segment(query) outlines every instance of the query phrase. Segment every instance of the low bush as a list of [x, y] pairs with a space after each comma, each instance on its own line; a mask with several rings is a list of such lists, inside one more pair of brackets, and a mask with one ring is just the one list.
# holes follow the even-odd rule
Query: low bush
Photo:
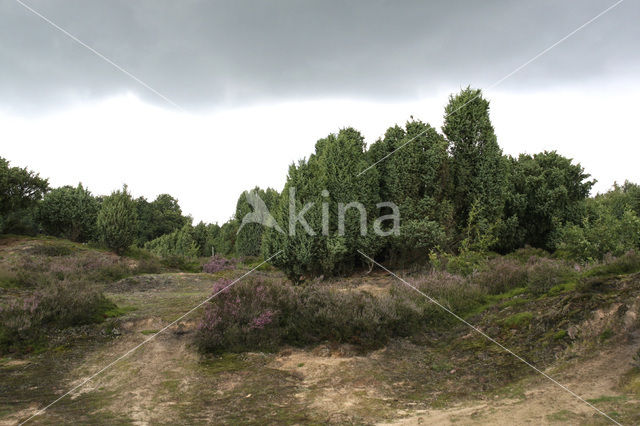
[[518, 249], [504, 256], [508, 259], [513, 259], [525, 264], [527, 262], [533, 257], [544, 258], [549, 258], [550, 254], [546, 251], [542, 249], [526, 246], [526, 247]]
[[375, 297], [365, 291], [347, 291], [322, 285], [292, 286], [287, 283], [255, 277], [226, 289], [230, 281], [222, 279], [214, 285], [213, 294], [217, 294], [208, 305], [199, 327], [196, 342], [201, 351], [218, 352], [222, 351], [271, 350], [283, 344], [304, 345], [327, 341], [355, 344], [362, 348], [381, 347], [391, 336], [405, 336], [416, 333], [422, 320], [422, 308], [414, 303], [405, 294], [398, 293]]
[[[32, 288], [45, 287], [51, 283], [66, 280], [108, 283], [122, 279], [129, 276], [146, 273], [159, 273], [162, 269], [161, 260], [153, 256], [137, 261], [91, 250], [77, 250], [69, 255], [63, 255], [64, 250], [58, 250], [55, 245], [44, 245], [30, 248], [28, 254], [20, 257], [12, 262], [4, 265], [7, 270], [4, 274], [12, 286], [27, 289]], [[42, 250], [38, 247], [51, 247]]]
[[163, 258], [176, 257], [182, 257], [186, 259], [193, 259], [197, 257], [199, 253], [199, 248], [193, 238], [191, 225], [187, 224], [184, 227], [169, 234], [166, 234], [146, 243], [144, 246], [145, 249]]
[[[411, 284], [425, 294], [434, 299], [447, 308], [457, 314], [463, 314], [471, 310], [478, 305], [482, 303], [487, 293], [486, 290], [470, 278], [468, 278], [442, 271], [435, 271], [411, 280]], [[449, 321], [451, 316], [436, 305], [423, 298], [419, 298], [420, 303], [425, 303], [423, 316], [427, 319], [435, 323], [442, 321]]]
[[71, 255], [75, 251], [70, 247], [65, 245], [55, 244], [41, 244], [32, 247], [27, 250], [29, 254], [37, 256], [58, 257], [62, 257]]
[[634, 250], [630, 250], [621, 256], [616, 257], [610, 256], [606, 256], [602, 262], [591, 267], [585, 273], [586, 276], [595, 276], [610, 275], [634, 273], [640, 271], [640, 253]]
[[233, 261], [227, 259], [219, 255], [213, 255], [205, 265], [203, 265], [202, 271], [206, 273], [215, 273], [224, 270], [232, 268], [234, 265]]
[[575, 277], [576, 271], [569, 265], [562, 261], [545, 258], [539, 258], [535, 257], [530, 259], [526, 266], [527, 268], [527, 286], [530, 292], [537, 294], [545, 293], [555, 286], [562, 282], [570, 280]]
[[450, 273], [464, 276], [468, 276], [476, 272], [485, 268], [488, 257], [487, 254], [471, 251], [465, 251], [457, 255], [444, 253], [437, 255], [430, 255], [431, 262], [435, 270], [444, 270]]
[[489, 261], [485, 270], [477, 272], [472, 275], [471, 280], [483, 288], [490, 294], [497, 294], [505, 292], [513, 288], [522, 287], [526, 286], [528, 282], [528, 270], [526, 266], [522, 264], [519, 260], [511, 259], [504, 257], [499, 257]]
[[52, 330], [98, 322], [103, 321], [105, 311], [112, 310], [116, 306], [97, 290], [87, 286], [86, 283], [63, 281], [12, 300], [5, 305], [0, 307], [0, 351], [28, 351], [30, 347], [37, 344]]

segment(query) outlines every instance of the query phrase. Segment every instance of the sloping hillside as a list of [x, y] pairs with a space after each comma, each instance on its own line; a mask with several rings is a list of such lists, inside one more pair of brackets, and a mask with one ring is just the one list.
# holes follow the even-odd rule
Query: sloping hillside
[[[463, 324], [452, 320], [410, 337], [392, 339], [383, 347], [365, 351], [354, 345], [330, 342], [298, 347], [281, 347], [272, 352], [249, 352], [206, 355], [199, 353], [193, 343], [202, 312], [198, 310], [30, 421], [34, 423], [148, 424], [167, 423], [353, 423], [418, 424], [423, 423], [536, 424], [556, 422], [606, 424], [608, 420]], [[247, 265], [209, 275], [162, 271], [146, 273], [139, 260], [119, 257], [59, 240], [5, 239], [0, 247], [0, 265], [2, 269], [2, 304], [31, 291], [16, 267], [37, 262], [41, 271], [82, 264], [85, 283], [99, 287], [116, 307], [111, 307], [101, 321], [63, 328], [35, 347], [6, 353], [0, 363], [0, 424], [17, 424], [146, 339], [211, 294], [211, 288], [220, 277], [238, 277], [248, 270]], [[640, 347], [640, 274], [595, 273], [535, 295], [517, 288], [490, 297], [466, 316], [467, 320], [558, 380], [624, 425], [640, 423], [640, 367], [634, 357]], [[366, 292], [381, 298], [393, 287], [416, 298], [421, 297], [381, 271], [320, 284], [346, 292]], [[273, 280], [285, 280], [278, 272], [260, 271], [260, 275]], [[105, 265], [125, 276], [104, 272]], [[410, 282], [420, 276], [408, 276]]]

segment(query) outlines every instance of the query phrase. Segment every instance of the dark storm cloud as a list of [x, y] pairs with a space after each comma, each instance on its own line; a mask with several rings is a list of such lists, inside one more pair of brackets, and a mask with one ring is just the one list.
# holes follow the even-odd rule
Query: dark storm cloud
[[[491, 84], [610, 5], [614, 1], [538, 1], [534, 2], [500, 1], [431, 2], [421, 1], [235, 1], [219, 2], [188, 0], [168, 1], [23, 0], [43, 14], [168, 97], [187, 108], [214, 106], [224, 103], [242, 103], [271, 98], [303, 98], [317, 96], [354, 96], [367, 99], [401, 99], [425, 94], [442, 87]], [[131, 90], [145, 98], [166, 105], [162, 100], [12, 0], [0, 0], [0, 108], [43, 109], [80, 98], [96, 98]], [[640, 2], [628, 0], [505, 83], [515, 87], [532, 88], [596, 78], [623, 78], [639, 71]]]

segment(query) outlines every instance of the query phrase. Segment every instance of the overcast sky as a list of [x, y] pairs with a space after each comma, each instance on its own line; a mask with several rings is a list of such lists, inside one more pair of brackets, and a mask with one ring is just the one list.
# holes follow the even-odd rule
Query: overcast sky
[[[127, 182], [134, 194], [152, 198], [165, 191], [177, 197], [184, 211], [198, 220], [223, 222], [231, 216], [239, 193], [256, 185], [283, 188], [288, 164], [311, 153], [316, 140], [347, 125], [357, 127], [372, 144], [388, 126], [406, 121], [410, 115], [439, 127], [448, 95], [468, 85], [485, 89], [615, 3], [608, 1], [354, 1], [160, 1], [20, 0], [143, 82], [138, 82], [14, 0], [0, 0], [0, 156], [40, 172], [55, 186], [82, 182], [97, 194], [105, 194]], [[579, 161], [599, 182], [596, 189], [603, 192], [616, 180], [630, 179], [640, 183], [638, 121], [640, 85], [640, 1], [626, 0], [484, 94], [492, 104], [492, 119], [501, 145], [507, 154], [554, 149]]]

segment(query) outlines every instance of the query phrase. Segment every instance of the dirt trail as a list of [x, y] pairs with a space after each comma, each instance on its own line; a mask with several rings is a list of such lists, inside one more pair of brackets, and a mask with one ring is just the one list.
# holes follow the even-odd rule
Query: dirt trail
[[[379, 423], [383, 425], [454, 424], [504, 425], [523, 424], [555, 424], [559, 422], [567, 422], [571, 424], [612, 424], [610, 421], [583, 402], [541, 376], [523, 381], [524, 398], [498, 398], [491, 400], [480, 400], [456, 405], [443, 409], [423, 410], [411, 413], [405, 412], [403, 417], [391, 422]], [[630, 344], [600, 353], [597, 358], [586, 361], [572, 362], [563, 367], [561, 373], [546, 372], [565, 386], [608, 414], [604, 404], [597, 400], [622, 398], [619, 388], [620, 379], [630, 368], [629, 361], [638, 348], [638, 344]], [[631, 399], [624, 400], [624, 404], [637, 405], [640, 401]]]

